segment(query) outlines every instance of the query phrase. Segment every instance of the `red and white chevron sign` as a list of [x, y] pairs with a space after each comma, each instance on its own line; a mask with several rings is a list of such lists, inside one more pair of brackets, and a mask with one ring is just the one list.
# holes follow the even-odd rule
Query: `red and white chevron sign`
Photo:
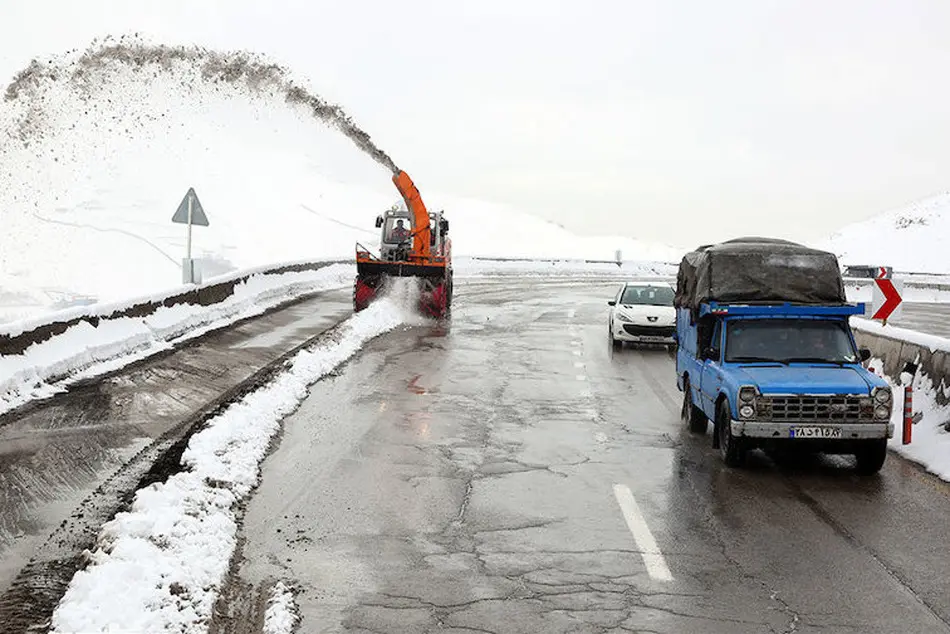
[[903, 281], [890, 279], [882, 276], [874, 280], [872, 296], [871, 318], [885, 323], [890, 319], [894, 319], [900, 316], [903, 302]]

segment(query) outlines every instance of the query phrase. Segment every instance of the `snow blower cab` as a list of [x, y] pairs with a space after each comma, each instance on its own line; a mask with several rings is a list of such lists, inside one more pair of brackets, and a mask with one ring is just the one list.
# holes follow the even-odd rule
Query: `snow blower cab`
[[439, 318], [445, 316], [451, 304], [452, 290], [451, 242], [448, 236], [449, 224], [440, 211], [432, 213], [428, 212], [415, 185], [405, 172], [400, 172], [392, 178], [405, 203], [404, 209], [395, 206], [376, 218], [376, 227], [381, 230], [379, 256], [375, 255], [363, 245], [357, 244], [357, 276], [354, 288], [354, 309], [361, 312], [391, 283], [392, 277], [415, 278], [420, 289], [419, 308], [426, 315]]

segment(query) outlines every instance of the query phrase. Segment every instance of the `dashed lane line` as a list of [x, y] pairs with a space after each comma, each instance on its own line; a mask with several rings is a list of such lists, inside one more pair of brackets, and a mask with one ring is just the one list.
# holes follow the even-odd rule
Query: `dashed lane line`
[[650, 577], [662, 581], [672, 581], [672, 574], [642, 513], [629, 487], [621, 484], [614, 484], [613, 488], [615, 496], [623, 514], [628, 527], [634, 538]]

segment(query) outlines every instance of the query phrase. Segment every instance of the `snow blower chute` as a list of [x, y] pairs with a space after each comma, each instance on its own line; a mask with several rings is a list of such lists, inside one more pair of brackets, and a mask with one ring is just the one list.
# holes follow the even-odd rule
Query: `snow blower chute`
[[356, 244], [357, 276], [354, 288], [354, 309], [361, 312], [384, 290], [391, 279], [397, 277], [411, 277], [419, 280], [420, 292], [419, 307], [423, 314], [438, 318], [445, 317], [451, 305], [453, 286], [453, 277], [451, 261], [451, 242], [448, 236], [449, 224], [440, 211], [432, 213], [428, 212], [414, 183], [403, 170], [393, 175], [393, 182], [405, 201], [406, 209], [392, 208], [376, 218], [376, 227], [381, 229], [380, 253], [378, 258], [360, 243]]

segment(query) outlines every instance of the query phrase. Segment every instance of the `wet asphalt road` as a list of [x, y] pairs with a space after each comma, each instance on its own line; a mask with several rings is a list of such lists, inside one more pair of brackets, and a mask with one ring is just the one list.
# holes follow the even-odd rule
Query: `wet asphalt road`
[[[191, 342], [168, 354], [159, 355], [107, 379], [76, 387], [27, 411], [0, 418], [0, 596], [9, 589], [17, 573], [31, 558], [55, 560], [71, 547], [71, 543], [58, 543], [50, 537], [96, 489], [121, 472], [133, 456], [267, 364], [352, 313], [351, 294], [348, 290], [329, 292]], [[85, 516], [86, 532], [99, 530], [96, 518]]]
[[250, 502], [244, 521], [241, 559], [231, 583], [231, 619], [222, 619], [216, 631], [251, 632], [262, 608], [259, 597], [278, 579], [297, 585], [303, 632], [605, 633], [609, 632], [716, 633], [775, 632], [872, 633], [950, 633], [950, 488], [892, 455], [879, 477], [856, 477], [847, 458], [817, 458], [779, 467], [757, 453], [744, 471], [725, 468], [706, 437], [691, 436], [679, 418], [680, 400], [669, 355], [664, 350], [608, 349], [605, 301], [615, 285], [592, 282], [513, 286], [510, 281], [459, 284], [451, 324], [394, 331], [377, 339], [338, 373], [316, 385], [298, 412], [286, 421], [280, 443], [264, 464], [262, 484]]

